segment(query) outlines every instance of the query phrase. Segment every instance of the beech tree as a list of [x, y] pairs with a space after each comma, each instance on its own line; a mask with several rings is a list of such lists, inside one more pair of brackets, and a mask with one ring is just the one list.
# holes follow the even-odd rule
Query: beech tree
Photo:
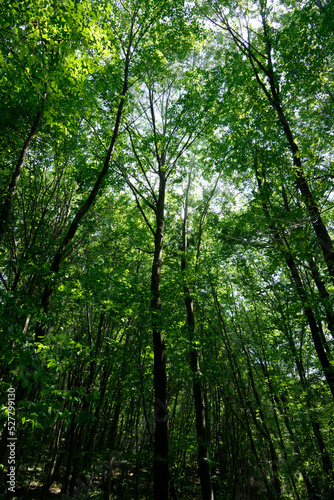
[[[34, 0], [30, 2], [2, 2], [0, 26], [1, 103], [0, 174], [0, 281], [1, 395], [0, 480], [3, 491], [13, 498], [195, 499], [331, 499], [333, 488], [333, 344], [334, 340], [333, 269], [333, 1], [232, 1], [78, 0]], [[15, 391], [15, 492], [8, 488], [8, 438], [10, 409], [7, 393]]]

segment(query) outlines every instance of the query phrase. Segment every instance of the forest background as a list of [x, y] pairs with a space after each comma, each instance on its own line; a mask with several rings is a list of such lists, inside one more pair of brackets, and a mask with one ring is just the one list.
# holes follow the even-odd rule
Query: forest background
[[[334, 91], [334, 5], [332, 0], [213, 0], [189, 2], [178, 0], [2, 0], [0, 20], [1, 163], [0, 174], [0, 275], [1, 395], [0, 482], [10, 498], [197, 499], [331, 499], [334, 493], [333, 447], [334, 347], [333, 157]], [[15, 489], [9, 489], [11, 412], [15, 406]], [[9, 393], [15, 393], [15, 404], [9, 404]]]

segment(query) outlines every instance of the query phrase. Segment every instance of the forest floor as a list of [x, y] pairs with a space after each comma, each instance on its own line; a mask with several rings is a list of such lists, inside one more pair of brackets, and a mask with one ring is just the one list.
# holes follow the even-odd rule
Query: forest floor
[[[37, 475], [23, 486], [16, 489], [15, 495], [11, 500], [19, 499], [36, 500], [40, 499], [47, 500], [57, 499], [62, 500], [79, 499], [83, 500], [104, 498], [104, 483], [99, 476], [93, 477], [83, 476], [77, 480], [77, 484], [73, 496], [62, 492], [62, 484], [58, 482], [54, 482], [46, 493], [44, 490], [42, 478]], [[130, 469], [126, 471], [119, 468], [113, 470], [113, 477], [111, 483], [111, 500], [147, 500], [152, 498], [152, 491], [153, 487], [151, 473], [146, 469], [138, 472]], [[188, 479], [184, 479], [177, 489], [176, 497], [181, 500], [192, 500], [198, 496], [200, 486], [198, 481], [188, 477]]]

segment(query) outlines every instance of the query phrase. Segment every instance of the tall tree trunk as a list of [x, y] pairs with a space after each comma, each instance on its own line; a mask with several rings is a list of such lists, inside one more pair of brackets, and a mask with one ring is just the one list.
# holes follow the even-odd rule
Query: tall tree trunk
[[333, 244], [324, 222], [323, 222], [319, 208], [309, 187], [308, 182], [305, 176], [303, 169], [300, 155], [300, 151], [295, 141], [287, 119], [279, 102], [277, 94], [275, 94], [273, 99], [272, 104], [275, 109], [289, 144], [293, 158], [294, 171], [296, 178], [296, 185], [301, 195], [311, 221], [315, 233], [323, 254], [324, 260], [327, 266], [329, 274], [334, 282], [334, 257]]
[[248, 54], [257, 79], [265, 94], [276, 113], [283, 130], [291, 151], [293, 159], [294, 172], [296, 180], [296, 185], [299, 191], [311, 221], [318, 242], [321, 248], [325, 262], [327, 266], [329, 274], [334, 282], [334, 254], [333, 243], [321, 216], [319, 208], [307, 181], [303, 168], [301, 158], [301, 154], [280, 100], [279, 93], [279, 87], [273, 70], [272, 53], [272, 47], [268, 29], [265, 10], [261, 12], [263, 29], [267, 47], [267, 66], [266, 75], [269, 81], [270, 91], [266, 89], [265, 85], [260, 79], [258, 70], [255, 67], [255, 63], [250, 50]]
[[[190, 344], [192, 345], [190, 353], [190, 363], [192, 374], [193, 393], [195, 406], [196, 427], [198, 450], [198, 455], [199, 473], [203, 500], [213, 500], [213, 492], [211, 483], [208, 448], [207, 444], [208, 440], [206, 418], [204, 393], [203, 393], [199, 360], [199, 353], [194, 344], [196, 329], [195, 322], [195, 318], [193, 306], [193, 297], [191, 296], [186, 277], [184, 275], [183, 287], [185, 304], [187, 313], [187, 324]], [[187, 253], [187, 197], [186, 195], [184, 222], [183, 221], [181, 272], [185, 274], [187, 267], [186, 253]]]
[[165, 353], [165, 344], [161, 321], [161, 296], [160, 292], [161, 282], [161, 271], [164, 230], [164, 212], [166, 181], [165, 171], [161, 167], [159, 170], [159, 195], [156, 207], [156, 228], [154, 240], [154, 256], [152, 268], [151, 283], [151, 290], [152, 294], [151, 307], [153, 339], [154, 353], [154, 382], [155, 402], [154, 419], [155, 417], [154, 461], [153, 465], [154, 475], [154, 500], [168, 500], [169, 494], [168, 443], [168, 418], [167, 397], [166, 376]]
[[316, 263], [312, 257], [313, 256], [309, 256], [308, 260], [312, 276], [317, 288], [326, 312], [328, 328], [331, 334], [334, 339], [334, 313], [333, 308], [331, 302], [331, 298], [329, 293], [326, 288], [325, 284], [321, 278], [320, 274], [317, 267]]
[[[117, 111], [113, 133], [108, 151], [101, 171], [89, 195], [77, 212], [55, 254], [50, 267], [50, 274], [53, 278], [45, 286], [41, 299], [41, 309], [43, 314], [47, 314], [51, 298], [55, 285], [54, 276], [58, 273], [63, 259], [66, 254], [82, 220], [93, 204], [102, 187], [103, 182], [107, 175], [118, 135], [122, 117], [126, 94], [128, 89], [128, 84], [130, 60], [130, 51], [132, 43], [130, 40], [125, 62], [123, 85], [121, 95]], [[46, 326], [45, 319], [37, 323], [35, 334], [35, 342], [42, 342], [46, 333]]]
[[[285, 425], [292, 441], [294, 446], [294, 450], [297, 455], [300, 456], [300, 449], [291, 425], [286, 407], [281, 402], [273, 386], [269, 372], [267, 368], [267, 362], [265, 356], [265, 351], [262, 343], [262, 349], [264, 356], [264, 360], [259, 358], [261, 369], [267, 381], [271, 397], [273, 409], [274, 411], [276, 424], [279, 434], [285, 460], [288, 464], [288, 458], [286, 448], [284, 441], [283, 435], [277, 414], [277, 410], [283, 416]], [[300, 469], [307, 490], [309, 499], [314, 500], [318, 498], [314, 487], [305, 470], [305, 468], [302, 463]], [[291, 473], [291, 481], [296, 495], [298, 499], [300, 498], [293, 475]], [[292, 339], [290, 337], [289, 342], [292, 347], [294, 354], [294, 359], [297, 355], [296, 349]]]
[[[221, 312], [221, 307], [217, 295], [210, 277], [210, 284], [218, 317], [219, 324], [229, 363], [231, 370], [232, 376], [238, 397], [243, 411], [244, 419], [241, 419], [239, 414], [235, 414], [241, 424], [245, 429], [249, 438], [250, 444], [265, 486], [267, 491], [268, 500], [275, 500], [275, 493], [273, 493], [272, 488], [268, 481], [267, 475], [265, 469], [262, 465], [256, 445], [254, 441], [252, 429], [249, 420], [248, 410], [250, 407], [247, 401], [247, 395], [238, 363], [233, 352], [227, 331], [224, 319]], [[253, 417], [254, 412], [251, 412], [254, 423], [255, 423], [254, 416]], [[269, 437], [263, 436], [267, 439]]]
[[317, 324], [314, 313], [311, 306], [305, 289], [302, 282], [297, 266], [288, 246], [272, 221], [270, 215], [263, 189], [261, 178], [256, 167], [255, 169], [256, 177], [262, 201], [262, 210], [268, 222], [269, 229], [272, 231], [276, 245], [283, 255], [286, 263], [290, 271], [291, 276], [295, 284], [296, 290], [301, 302], [304, 313], [310, 328], [314, 346], [329, 388], [334, 399], [334, 370], [327, 355], [322, 342], [322, 337]]
[[0, 209], [0, 245], [4, 236], [5, 230], [12, 206], [15, 193], [22, 171], [29, 148], [32, 141], [35, 136], [41, 121], [44, 109], [44, 102], [46, 95], [44, 93], [42, 108], [38, 113], [28, 135], [28, 136], [23, 146], [18, 160], [2, 205]]
[[[321, 300], [326, 312], [328, 328], [334, 338], [334, 312], [331, 303], [330, 296], [326, 288], [326, 286], [320, 274], [313, 256], [310, 253], [307, 257], [312, 278], [316, 286], [320, 296]], [[285, 208], [286, 212], [290, 212], [288, 200], [284, 186], [282, 188], [282, 194]]]
[[[316, 441], [321, 459], [324, 472], [327, 477], [333, 477], [332, 465], [331, 460], [322, 436], [319, 422], [315, 419], [311, 397], [309, 383], [306, 377], [305, 369], [301, 358], [298, 354], [298, 351], [294, 342], [291, 332], [287, 332], [288, 341], [298, 372], [301, 383], [306, 395], [306, 406], [308, 415], [312, 426], [314, 437]], [[285, 396], [281, 395], [281, 399], [286, 410], [286, 403]]]
[[278, 456], [276, 452], [274, 443], [272, 438], [271, 433], [267, 425], [265, 416], [263, 412], [262, 405], [258, 392], [256, 388], [252, 370], [251, 362], [249, 357], [249, 353], [244, 346], [244, 351], [246, 356], [248, 367], [248, 371], [251, 384], [257, 405], [257, 410], [261, 420], [262, 428], [261, 430], [258, 422], [258, 418], [255, 412], [250, 408], [253, 418], [255, 426], [259, 428], [260, 431], [265, 438], [268, 442], [270, 451], [271, 459], [271, 463], [273, 475], [272, 482], [273, 489], [275, 493], [275, 496], [278, 500], [281, 496], [281, 487], [278, 468], [278, 462], [279, 464]]
[[[266, 7], [264, 2], [260, 9], [262, 20], [263, 29], [267, 52], [266, 57], [266, 65], [262, 64], [257, 57], [258, 53], [251, 44], [250, 42], [244, 39], [229, 25], [228, 20], [224, 18], [224, 26], [231, 36], [234, 42], [241, 52], [247, 57], [249, 61], [257, 81], [268, 101], [275, 111], [282, 129], [289, 145], [293, 160], [293, 167], [296, 186], [300, 193], [308, 214], [330, 275], [334, 283], [334, 250], [332, 240], [322, 219], [319, 207], [310, 188], [303, 169], [300, 152], [281, 102], [277, 77], [274, 72], [272, 58], [272, 46], [266, 18]], [[268, 83], [264, 82], [261, 75], [264, 73]]]

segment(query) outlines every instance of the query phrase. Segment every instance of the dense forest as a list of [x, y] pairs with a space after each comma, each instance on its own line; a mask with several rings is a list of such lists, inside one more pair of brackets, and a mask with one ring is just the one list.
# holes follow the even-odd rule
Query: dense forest
[[0, 489], [10, 498], [135, 500], [334, 499], [334, 247], [334, 0], [2, 0], [0, 8], [0, 166], [0, 382], [1, 386]]

